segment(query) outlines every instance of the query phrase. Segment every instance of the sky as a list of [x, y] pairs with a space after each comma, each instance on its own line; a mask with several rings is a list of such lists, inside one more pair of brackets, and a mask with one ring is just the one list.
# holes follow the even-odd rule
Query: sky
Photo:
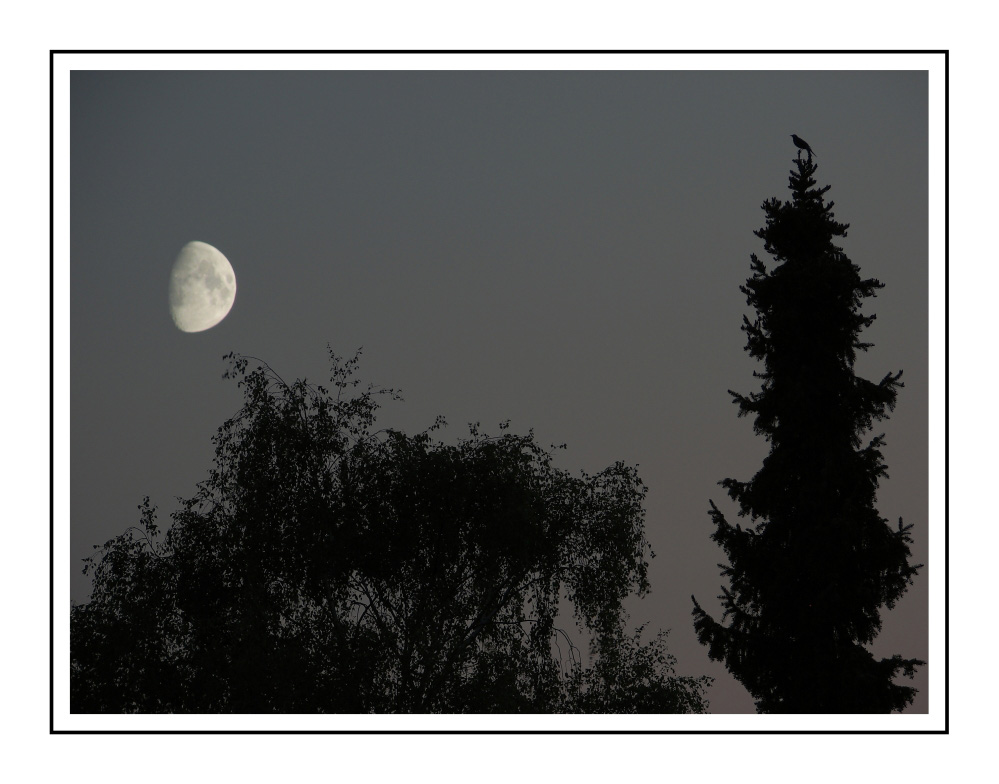
[[[750, 695], [694, 639], [690, 595], [714, 612], [723, 552], [710, 540], [709, 498], [734, 520], [736, 510], [717, 483], [727, 477], [751, 479], [767, 450], [727, 394], [757, 389], [740, 324], [748, 308], [739, 289], [763, 243], [751, 233], [763, 224], [762, 201], [786, 196], [795, 133], [809, 141], [837, 220], [851, 224], [843, 248], [864, 275], [886, 283], [865, 309], [879, 317], [865, 337], [876, 345], [857, 361], [857, 373], [874, 380], [902, 368], [905, 385], [892, 418], [881, 425], [889, 474], [877, 497], [881, 516], [914, 524], [913, 561], [927, 566], [897, 608], [887, 614], [874, 654], [927, 658], [928, 488], [928, 85], [926, 73], [898, 71], [553, 71], [451, 72], [75, 71], [70, 80], [70, 559], [72, 600], [85, 601], [90, 589], [80, 559], [139, 519], [137, 507], [147, 494], [159, 507], [161, 524], [212, 467], [212, 434], [242, 403], [239, 390], [222, 376], [228, 351], [261, 357], [285, 378], [327, 379], [326, 345], [346, 357], [362, 346], [361, 379], [401, 390], [405, 401], [385, 406], [378, 422], [414, 433], [446, 417], [445, 441], [465, 436], [470, 421], [493, 433], [505, 419], [514, 433], [533, 429], [540, 444], [567, 443], [556, 461], [565, 470], [595, 472], [618, 460], [637, 465], [647, 486], [646, 531], [656, 557], [650, 564], [651, 595], [629, 605], [632, 621], [668, 629], [680, 674], [713, 676], [712, 712], [753, 712]], [[210, 243], [228, 257], [239, 285], [229, 317], [205, 332], [183, 333], [173, 325], [167, 303], [170, 270], [181, 247], [194, 240]], [[927, 711], [927, 667], [913, 682], [920, 691], [909, 711]]]

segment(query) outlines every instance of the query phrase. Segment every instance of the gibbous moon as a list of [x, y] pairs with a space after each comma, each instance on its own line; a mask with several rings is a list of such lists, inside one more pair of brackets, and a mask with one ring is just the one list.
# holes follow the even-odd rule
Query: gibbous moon
[[170, 276], [169, 299], [170, 312], [176, 327], [185, 332], [197, 332], [207, 330], [222, 321], [229, 312], [235, 300], [236, 280], [232, 266], [221, 252], [207, 243], [192, 241], [183, 247], [174, 264]]

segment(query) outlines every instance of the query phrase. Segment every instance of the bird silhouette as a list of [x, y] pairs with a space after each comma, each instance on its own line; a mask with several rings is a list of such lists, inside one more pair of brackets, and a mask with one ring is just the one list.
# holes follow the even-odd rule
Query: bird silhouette
[[806, 142], [795, 134], [791, 134], [792, 140], [797, 148], [806, 150], [809, 154], [809, 156], [815, 155], [810, 147], [807, 142]]

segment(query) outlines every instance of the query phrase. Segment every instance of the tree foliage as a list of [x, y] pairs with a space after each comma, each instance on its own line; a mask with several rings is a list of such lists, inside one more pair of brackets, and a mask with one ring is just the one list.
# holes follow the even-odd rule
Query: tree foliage
[[751, 526], [731, 525], [712, 501], [710, 514], [715, 526], [713, 537], [729, 557], [721, 572], [731, 585], [722, 589], [723, 622], [714, 621], [694, 600], [695, 627], [701, 642], [749, 689], [760, 712], [891, 712], [912, 702], [915, 689], [894, 683], [896, 675], [912, 676], [920, 661], [895, 656], [878, 661], [866, 648], [881, 630], [881, 608], [893, 608], [921, 567], [909, 565], [910, 526], [890, 527], [875, 508], [879, 480], [888, 476], [882, 453], [883, 434], [866, 440], [873, 425], [894, 409], [902, 371], [887, 374], [876, 383], [854, 374], [855, 353], [871, 348], [859, 336], [876, 318], [861, 312], [862, 303], [884, 285], [876, 279], [865, 279], [833, 239], [846, 236], [848, 225], [837, 223], [823, 197], [830, 187], [815, 188], [813, 160], [799, 157], [790, 178], [791, 201], [772, 199], [763, 204], [767, 224], [756, 232], [776, 264], [769, 269], [754, 253], [751, 263], [752, 275], [741, 289], [756, 312], [755, 321], [743, 317], [749, 355], [763, 363], [760, 391], [745, 395], [730, 391], [741, 415], [754, 417], [754, 431], [769, 441], [769, 454], [750, 482], [727, 479], [721, 483]]
[[[677, 677], [661, 636], [646, 645], [625, 633], [624, 597], [647, 591], [647, 544], [643, 531], [644, 486], [635, 469], [618, 462], [595, 475], [572, 476], [552, 466], [552, 455], [528, 435], [487, 436], [472, 425], [469, 437], [449, 446], [433, 436], [443, 421], [419, 435], [373, 429], [380, 398], [393, 390], [355, 390], [357, 357], [343, 362], [332, 354], [332, 391], [300, 380], [288, 385], [264, 363], [248, 371], [248, 357], [232, 356], [230, 372], [244, 390], [244, 406], [217, 432], [214, 466], [161, 538], [148, 498], [141, 508], [141, 524], [105, 544], [85, 566], [93, 575], [93, 598], [72, 611], [72, 710], [76, 712], [704, 712], [706, 679]], [[559, 625], [566, 607], [592, 641], [593, 666], [585, 666], [571, 634]]]

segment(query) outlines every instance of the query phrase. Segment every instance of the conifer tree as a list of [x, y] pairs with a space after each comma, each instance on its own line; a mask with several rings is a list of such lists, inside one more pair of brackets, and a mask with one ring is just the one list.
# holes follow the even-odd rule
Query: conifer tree
[[763, 204], [767, 224], [756, 233], [773, 259], [769, 268], [753, 253], [751, 276], [741, 290], [757, 313], [754, 322], [743, 316], [749, 355], [763, 363], [760, 391], [744, 395], [729, 390], [742, 416], [754, 416], [754, 431], [768, 440], [770, 452], [751, 481], [720, 481], [749, 525], [732, 525], [712, 501], [710, 513], [715, 529], [712, 537], [728, 555], [728, 565], [719, 564], [731, 587], [722, 587], [723, 618], [717, 622], [694, 600], [694, 623], [700, 642], [752, 693], [759, 713], [876, 713], [898, 711], [911, 703], [916, 689], [893, 682], [902, 673], [911, 679], [920, 661], [896, 655], [878, 661], [867, 648], [880, 631], [882, 608], [891, 609], [908, 588], [921, 565], [909, 565], [910, 525], [890, 526], [875, 507], [879, 480], [888, 476], [882, 453], [883, 434], [870, 438], [871, 427], [894, 409], [902, 371], [872, 382], [854, 374], [855, 353], [872, 347], [859, 338], [876, 317], [861, 313], [861, 304], [884, 285], [876, 279], [865, 279], [833, 239], [846, 236], [848, 224], [837, 223], [824, 197], [830, 186], [815, 188], [816, 164], [799, 154], [790, 178], [791, 201], [769, 200]]

